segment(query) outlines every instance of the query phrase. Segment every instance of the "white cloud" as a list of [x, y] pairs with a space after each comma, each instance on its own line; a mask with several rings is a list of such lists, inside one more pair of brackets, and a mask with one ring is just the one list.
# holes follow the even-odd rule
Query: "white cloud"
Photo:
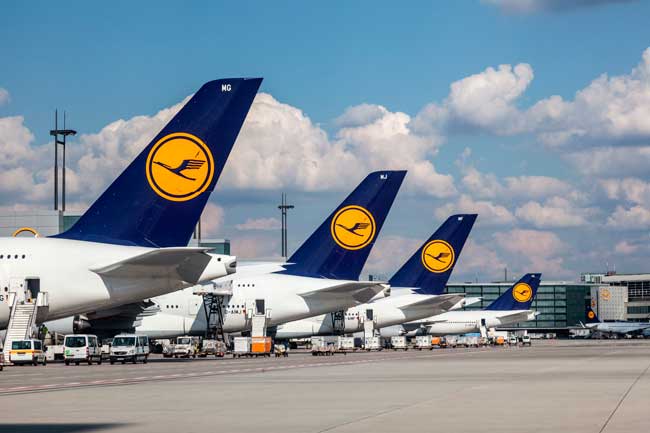
[[467, 242], [462, 252], [457, 265], [454, 270], [454, 275], [452, 275], [452, 280], [459, 281], [458, 275], [462, 275], [468, 277], [476, 276], [480, 281], [484, 281], [489, 277], [495, 277], [499, 275], [506, 265], [505, 261], [499, 256], [493, 247], [478, 242], [470, 238]]
[[561, 197], [554, 197], [549, 199], [543, 204], [534, 201], [530, 201], [517, 208], [515, 212], [516, 217], [533, 225], [538, 228], [559, 228], [583, 226], [587, 224], [586, 214], [590, 213], [590, 210], [575, 207], [569, 200]]
[[384, 278], [389, 279], [415, 252], [421, 245], [424, 240], [420, 240], [406, 237], [393, 235], [381, 235], [377, 240], [368, 258], [363, 274], [363, 279], [368, 274], [376, 275], [380, 278]]
[[215, 205], [214, 203], [208, 202], [201, 216], [201, 232], [202, 238], [213, 238], [219, 235], [222, 229], [225, 216], [225, 213], [222, 207]]
[[518, 14], [528, 14], [545, 11], [559, 12], [608, 4], [623, 3], [630, 2], [636, 0], [480, 0], [485, 4], [497, 6], [505, 13]]
[[594, 148], [587, 150], [582, 150], [561, 155], [575, 167], [578, 172], [584, 176], [615, 177], [623, 173], [628, 176], [649, 177], [648, 168], [650, 165], [650, 146], [642, 146], [638, 147], [632, 146], [605, 146], [607, 147]]
[[9, 92], [5, 89], [0, 87], [0, 106], [2, 106], [8, 104], [10, 101], [11, 100]]
[[626, 178], [622, 179], [606, 179], [599, 181], [608, 198], [615, 200], [625, 200], [637, 204], [644, 205], [642, 204], [650, 205], [650, 183], [637, 178]]
[[446, 218], [450, 215], [457, 213], [479, 213], [479, 221], [481, 225], [503, 225], [515, 223], [515, 218], [511, 212], [505, 207], [486, 200], [475, 200], [463, 193], [456, 202], [451, 202], [436, 209], [435, 214], [437, 218], [442, 219]]
[[514, 229], [507, 232], [497, 232], [493, 236], [498, 246], [511, 254], [509, 264], [514, 265], [519, 269], [525, 269], [525, 272], [543, 272], [548, 277], [555, 278], [575, 275], [572, 271], [565, 269], [563, 257], [570, 252], [568, 246], [555, 233], [548, 231]]
[[628, 208], [618, 205], [612, 214], [607, 218], [607, 226], [614, 228], [628, 230], [637, 230], [650, 228], [650, 210], [640, 205], [636, 205]]
[[243, 223], [235, 225], [236, 230], [262, 230], [266, 231], [271, 230], [276, 230], [281, 228], [281, 222], [276, 218], [271, 217], [269, 218], [256, 218], [258, 219], [249, 218]]
[[621, 254], [625, 255], [629, 255], [634, 253], [639, 249], [639, 245], [630, 243], [631, 242], [625, 241], [621, 241], [616, 244], [615, 248], [615, 252]]

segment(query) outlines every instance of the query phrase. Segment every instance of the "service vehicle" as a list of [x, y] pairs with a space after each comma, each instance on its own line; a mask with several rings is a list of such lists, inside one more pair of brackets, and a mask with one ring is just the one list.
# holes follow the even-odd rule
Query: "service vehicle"
[[10, 358], [10, 362], [17, 365], [21, 365], [30, 364], [35, 366], [39, 364], [46, 365], [47, 360], [45, 354], [42, 341], [35, 339], [24, 339], [22, 340], [13, 340], [11, 345]]
[[226, 344], [221, 341], [210, 339], [204, 339], [202, 342], [201, 347], [198, 354], [199, 357], [206, 357], [209, 355], [213, 355], [216, 357], [224, 357], [227, 350]]
[[508, 344], [512, 346], [516, 346], [518, 344], [518, 340], [516, 336], [510, 336], [508, 340]]
[[173, 350], [173, 354], [174, 358], [182, 357], [187, 358], [191, 357], [196, 358], [198, 351], [198, 342], [196, 338], [189, 336], [183, 336], [177, 338]]
[[235, 337], [233, 341], [233, 358], [238, 358], [242, 356], [250, 356], [251, 344], [251, 337]]
[[336, 345], [337, 351], [345, 353], [356, 350], [354, 337], [338, 336]]
[[372, 336], [374, 337], [366, 337], [364, 341], [364, 349], [367, 351], [379, 351], [383, 350], [383, 340], [381, 337], [377, 336]]
[[418, 335], [420, 336], [416, 336], [416, 341], [415, 348], [419, 350], [428, 349], [432, 349], [432, 339], [430, 335]]
[[144, 335], [126, 334], [121, 334], [114, 337], [111, 344], [109, 355], [110, 364], [114, 364], [116, 362], [120, 362], [123, 364], [128, 361], [132, 362], [134, 364], [140, 361], [147, 363], [148, 357], [150, 352], [148, 336]]
[[334, 337], [320, 336], [313, 336], [311, 339], [311, 351], [313, 356], [330, 356], [334, 354], [336, 350], [336, 341]]
[[520, 340], [522, 344], [522, 346], [527, 346], [525, 345], [531, 346], [531, 337], [528, 335], [523, 335]]
[[82, 362], [86, 362], [91, 366], [93, 362], [102, 363], [102, 351], [101, 346], [98, 341], [97, 336], [89, 334], [74, 334], [72, 335], [66, 335], [64, 339], [64, 361], [65, 365], [70, 365], [71, 362], [78, 366]]

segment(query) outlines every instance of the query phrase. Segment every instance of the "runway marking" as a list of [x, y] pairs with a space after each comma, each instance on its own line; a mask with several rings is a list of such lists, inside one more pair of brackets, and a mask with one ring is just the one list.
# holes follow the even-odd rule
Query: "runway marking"
[[58, 384], [49, 384], [0, 388], [0, 396], [19, 393], [26, 393], [42, 391], [53, 391], [96, 386], [124, 385], [155, 381], [195, 378], [199, 375], [206, 376], [215, 376], [236, 373], [255, 373], [271, 371], [304, 368], [351, 365], [408, 359], [422, 359], [440, 357], [445, 355], [491, 353], [486, 350], [472, 350], [474, 351], [442, 352], [438, 353], [434, 352], [413, 355], [387, 356], [365, 356], [361, 359], [341, 361], [321, 362], [284, 365], [269, 365], [261, 367], [253, 367], [241, 369], [225, 369], [202, 372], [180, 373], [160, 375], [100, 379], [85, 382], [81, 381]]
[[614, 409], [608, 417], [602, 427], [599, 431], [599, 433], [603, 433], [609, 424], [609, 423], [615, 414], [629, 394], [634, 387], [643, 376], [647, 373], [650, 368], [650, 362], [646, 367], [636, 378], [631, 384], [621, 398]]

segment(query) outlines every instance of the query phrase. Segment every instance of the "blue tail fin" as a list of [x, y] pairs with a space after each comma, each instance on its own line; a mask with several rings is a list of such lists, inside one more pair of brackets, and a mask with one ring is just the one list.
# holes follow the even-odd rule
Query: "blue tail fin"
[[69, 230], [57, 236], [61, 238], [117, 244], [156, 247], [185, 246], [188, 242], [215, 184], [221, 173], [262, 80], [261, 78], [245, 79], [214, 80], [203, 85], [176, 115]]
[[534, 299], [540, 283], [541, 274], [525, 274], [524, 276], [493, 302], [484, 309], [489, 310], [525, 310], [529, 309]]
[[477, 217], [477, 214], [451, 215], [399, 270], [388, 282], [393, 287], [401, 287], [416, 288], [415, 293], [437, 295], [443, 293], [448, 280], [461, 253], [463, 247]]
[[385, 171], [370, 173], [361, 183], [301, 246], [289, 259], [284, 273], [295, 275], [336, 279], [357, 280], [405, 176], [406, 171]]
[[588, 306], [586, 312], [586, 324], [596, 323], [600, 323], [601, 321], [591, 307]]

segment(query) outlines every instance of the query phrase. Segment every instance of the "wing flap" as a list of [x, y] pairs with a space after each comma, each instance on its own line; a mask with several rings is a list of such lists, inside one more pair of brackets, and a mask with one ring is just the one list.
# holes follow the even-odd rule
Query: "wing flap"
[[427, 313], [436, 314], [451, 310], [457, 304], [464, 299], [464, 295], [460, 294], [445, 294], [443, 295], [435, 295], [427, 296], [426, 299], [409, 304], [404, 305], [399, 307], [402, 311], [414, 313], [425, 310]]
[[155, 249], [110, 264], [97, 266], [89, 269], [102, 277], [115, 278], [167, 278], [193, 284], [198, 283], [203, 272], [212, 258], [206, 252], [206, 248], [195, 248], [184, 247], [180, 248], [163, 248]]
[[379, 283], [371, 281], [353, 281], [306, 292], [299, 295], [307, 300], [326, 300], [334, 298], [343, 298], [348, 297], [355, 302], [360, 303], [365, 303], [369, 301], [382, 291], [389, 289], [389, 285], [383, 283]]

